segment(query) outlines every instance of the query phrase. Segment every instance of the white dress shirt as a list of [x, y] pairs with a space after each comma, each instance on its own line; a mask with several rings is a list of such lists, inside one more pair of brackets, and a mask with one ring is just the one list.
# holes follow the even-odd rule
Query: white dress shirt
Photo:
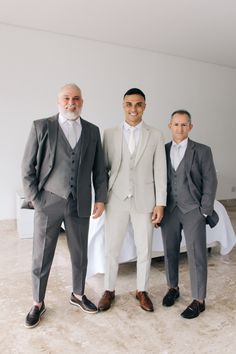
[[[69, 132], [71, 121], [63, 117], [62, 114], [59, 114], [59, 124], [62, 129], [64, 134], [68, 141], [69, 141]], [[81, 124], [80, 117], [73, 121], [74, 123], [76, 138], [77, 143], [81, 135], [82, 128]]]
[[[188, 138], [182, 141], [182, 142], [178, 144], [173, 141], [172, 142], [170, 153], [171, 162], [172, 166], [176, 171], [178, 167], [184, 156], [187, 146], [188, 142]], [[176, 153], [176, 150], [178, 150], [178, 153]]]
[[141, 139], [142, 131], [142, 121], [134, 127], [129, 125], [125, 120], [123, 123], [123, 134], [126, 141], [129, 146], [129, 142], [131, 131], [132, 129], [134, 132], [134, 134], [136, 146], [136, 148], [138, 144]]

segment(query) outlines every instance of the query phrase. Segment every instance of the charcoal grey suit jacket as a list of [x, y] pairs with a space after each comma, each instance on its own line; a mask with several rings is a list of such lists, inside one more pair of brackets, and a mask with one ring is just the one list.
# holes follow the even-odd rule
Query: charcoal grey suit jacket
[[[185, 168], [189, 189], [192, 196], [199, 206], [201, 213], [207, 215], [206, 221], [211, 227], [215, 226], [218, 221], [218, 216], [214, 210], [214, 202], [216, 194], [217, 184], [217, 178], [211, 150], [209, 146], [195, 142], [188, 138], [188, 143], [187, 148], [185, 154]], [[165, 145], [166, 150], [167, 164], [167, 174], [168, 178], [167, 191], [167, 209], [168, 207], [168, 196], [170, 193], [171, 183], [170, 179], [171, 173], [171, 168], [170, 151], [172, 142], [170, 142]]]
[[[58, 118], [59, 114], [51, 117], [34, 121], [31, 130], [25, 150], [22, 163], [22, 169], [23, 185], [25, 196], [27, 201], [32, 201], [36, 198], [38, 193], [42, 190], [45, 183], [53, 168], [59, 127]], [[95, 194], [95, 202], [105, 202], [107, 195], [107, 185], [104, 158], [99, 130], [98, 127], [81, 118], [82, 131], [81, 136], [81, 152], [77, 182], [77, 203], [78, 215], [82, 217], [89, 217], [91, 213], [92, 190], [91, 181], [92, 177]]]

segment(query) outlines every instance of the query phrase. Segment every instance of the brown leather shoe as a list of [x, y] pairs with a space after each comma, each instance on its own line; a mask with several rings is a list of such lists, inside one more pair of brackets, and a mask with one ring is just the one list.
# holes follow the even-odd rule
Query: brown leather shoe
[[108, 310], [111, 306], [112, 302], [115, 298], [115, 291], [110, 291], [106, 290], [102, 296], [98, 304], [98, 310], [100, 311], [104, 311]]
[[138, 291], [137, 289], [136, 294], [136, 299], [138, 299], [140, 303], [141, 308], [146, 311], [153, 312], [154, 310], [152, 302], [148, 295], [149, 294], [145, 291]]

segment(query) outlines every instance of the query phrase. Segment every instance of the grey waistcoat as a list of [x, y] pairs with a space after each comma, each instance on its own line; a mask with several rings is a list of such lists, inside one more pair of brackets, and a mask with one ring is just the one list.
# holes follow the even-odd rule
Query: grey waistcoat
[[53, 193], [63, 198], [67, 199], [70, 194], [72, 194], [73, 198], [76, 199], [77, 191], [77, 178], [80, 158], [81, 148], [81, 137], [76, 145], [74, 149], [72, 149], [63, 132], [59, 126], [58, 133], [58, 138], [57, 142], [55, 160], [53, 169], [46, 182], [44, 186], [44, 189]]
[[167, 200], [168, 209], [172, 211], [176, 206], [184, 213], [186, 213], [198, 207], [199, 207], [198, 203], [194, 200], [190, 192], [187, 178], [185, 168], [185, 155], [184, 157], [177, 168], [176, 172], [172, 166], [171, 165], [170, 186], [170, 191], [168, 194], [168, 202]]

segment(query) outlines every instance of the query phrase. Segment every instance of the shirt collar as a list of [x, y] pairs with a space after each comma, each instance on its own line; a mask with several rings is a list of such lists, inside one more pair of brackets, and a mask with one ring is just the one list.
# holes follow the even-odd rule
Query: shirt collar
[[188, 143], [188, 138], [185, 139], [178, 144], [176, 142], [172, 141], [172, 146], [177, 146], [182, 148], [186, 148]]
[[[70, 123], [70, 120], [66, 119], [60, 112], [59, 115], [59, 123], [60, 125], [64, 125], [66, 123]], [[78, 124], [79, 125], [81, 125], [81, 121], [80, 118], [81, 117], [77, 118], [74, 122]]]
[[136, 130], [140, 130], [142, 126], [143, 122], [144, 121], [142, 121], [134, 127], [130, 125], [125, 121], [124, 120], [123, 125], [124, 129], [127, 131], [131, 130], [132, 129]]

